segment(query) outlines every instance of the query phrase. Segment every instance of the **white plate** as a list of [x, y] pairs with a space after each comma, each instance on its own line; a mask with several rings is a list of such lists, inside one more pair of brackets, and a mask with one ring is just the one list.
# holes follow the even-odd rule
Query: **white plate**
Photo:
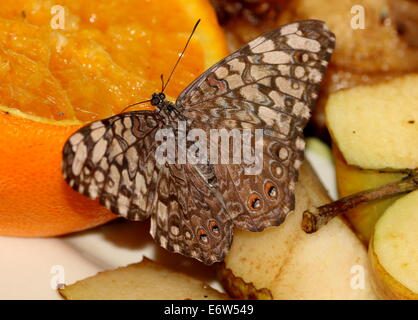
[[[217, 289], [222, 290], [216, 279], [212, 269], [199, 262], [189, 259], [177, 254], [170, 253], [156, 245], [149, 234], [149, 222], [131, 222], [120, 219], [103, 226], [68, 236], [42, 239], [5, 237], [0, 237], [0, 299], [62, 299], [55, 289], [60, 282], [68, 284], [95, 274], [100, 271], [115, 268], [140, 261], [144, 255], [174, 269], [183, 271], [207, 282]], [[311, 162], [325, 186], [334, 199], [336, 195], [334, 168], [331, 159], [323, 154], [307, 149], [307, 157]]]

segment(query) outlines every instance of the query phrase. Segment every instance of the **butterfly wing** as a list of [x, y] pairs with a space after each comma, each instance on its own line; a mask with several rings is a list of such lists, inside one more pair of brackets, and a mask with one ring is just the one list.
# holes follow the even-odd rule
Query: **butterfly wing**
[[174, 119], [161, 113], [146, 111], [138, 111], [121, 114], [89, 124], [79, 130], [68, 139], [63, 149], [63, 158], [62, 169], [65, 180], [75, 190], [93, 199], [99, 199], [101, 203], [114, 213], [131, 220], [143, 220], [151, 216], [151, 234], [157, 243], [168, 250], [198, 259], [208, 264], [222, 260], [230, 246], [232, 239], [232, 222], [218, 200], [207, 196], [211, 192], [192, 165], [160, 164], [156, 158], [158, 143], [155, 135], [159, 129], [170, 127], [165, 125], [171, 123], [176, 126]]
[[148, 111], [123, 113], [106, 119], [93, 122], [80, 129], [69, 138], [63, 148], [62, 172], [67, 183], [75, 190], [93, 199], [99, 199], [101, 204], [105, 206], [114, 213], [132, 220], [143, 220], [149, 217], [155, 209], [156, 187], [161, 168], [152, 156], [155, 152], [156, 145], [155, 134], [162, 124], [160, 117], [156, 113]]
[[[199, 128], [222, 129], [262, 129], [264, 133], [263, 140], [263, 165], [261, 175], [243, 175], [245, 165], [214, 165], [219, 179], [219, 188], [228, 206], [229, 213], [237, 227], [254, 231], [260, 231], [267, 227], [280, 224], [294, 207], [294, 192], [298, 169], [302, 161], [304, 148], [303, 129], [310, 117], [311, 110], [317, 100], [319, 88], [335, 44], [335, 38], [323, 22], [315, 20], [307, 20], [286, 25], [256, 39], [218, 63], [208, 70], [183, 91], [175, 103], [187, 118], [192, 119], [192, 126]], [[257, 207], [252, 207], [255, 202]]]

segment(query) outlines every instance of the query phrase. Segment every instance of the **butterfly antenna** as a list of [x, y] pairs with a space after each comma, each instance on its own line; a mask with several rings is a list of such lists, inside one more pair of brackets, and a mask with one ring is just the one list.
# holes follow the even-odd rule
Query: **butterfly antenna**
[[163, 93], [168, 84], [177, 66], [185, 51], [195, 31], [197, 27], [200, 22], [200, 19], [199, 19], [194, 26], [194, 27], [188, 39], [182, 52], [177, 60], [177, 61], [174, 66], [168, 78], [168, 79], [162, 89], [162, 91]]
[[135, 103], [131, 104], [125, 107], [120, 113], [122, 113], [126, 110], [133, 106], [148, 102], [149, 102], [152, 100], [150, 99], [142, 101]]
[[164, 83], [163, 74], [161, 74], [160, 77], [162, 85], [162, 91], [161, 92], [165, 91], [164, 90]]

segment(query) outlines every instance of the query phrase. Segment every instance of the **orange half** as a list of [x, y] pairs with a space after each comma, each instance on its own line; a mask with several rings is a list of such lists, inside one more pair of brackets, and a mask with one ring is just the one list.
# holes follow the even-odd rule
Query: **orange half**
[[[160, 73], [168, 76], [186, 42], [195, 23], [200, 18], [201, 22], [166, 91], [168, 97], [175, 97], [201, 73], [228, 53], [225, 38], [217, 22], [212, 8], [207, 0], [154, 0], [84, 1], [80, 0], [52, 1], [2, 0], [0, 4], [0, 214], [0, 234], [14, 236], [55, 236], [97, 226], [115, 218], [106, 208], [72, 190], [64, 181], [61, 174], [61, 150], [67, 138], [84, 123], [110, 116], [119, 112], [128, 104], [147, 99], [161, 88]], [[64, 29], [55, 28], [60, 26], [63, 17]]]

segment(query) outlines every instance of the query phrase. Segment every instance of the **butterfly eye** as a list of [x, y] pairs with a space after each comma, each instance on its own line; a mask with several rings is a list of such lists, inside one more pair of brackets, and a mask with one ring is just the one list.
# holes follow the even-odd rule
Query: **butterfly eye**
[[151, 105], [156, 106], [160, 103], [160, 101], [159, 97], [153, 97], [151, 100]]
[[161, 100], [164, 100], [166, 97], [164, 93], [160, 93], [159, 96]]
[[248, 199], [248, 205], [250, 209], [254, 210], [258, 210], [260, 209], [262, 205], [262, 201], [259, 195], [257, 194], [252, 194]]
[[201, 229], [198, 229], [197, 234], [199, 238], [202, 242], [207, 243], [208, 241], [208, 236], [204, 229], [203, 228], [199, 228]]
[[213, 233], [218, 234], [219, 234], [220, 231], [219, 228], [218, 224], [214, 221], [211, 221], [209, 224], [210, 229]]
[[269, 182], [268, 181], [265, 185], [264, 190], [265, 194], [269, 197], [272, 198], [276, 198], [278, 192], [277, 188], [273, 183]]

